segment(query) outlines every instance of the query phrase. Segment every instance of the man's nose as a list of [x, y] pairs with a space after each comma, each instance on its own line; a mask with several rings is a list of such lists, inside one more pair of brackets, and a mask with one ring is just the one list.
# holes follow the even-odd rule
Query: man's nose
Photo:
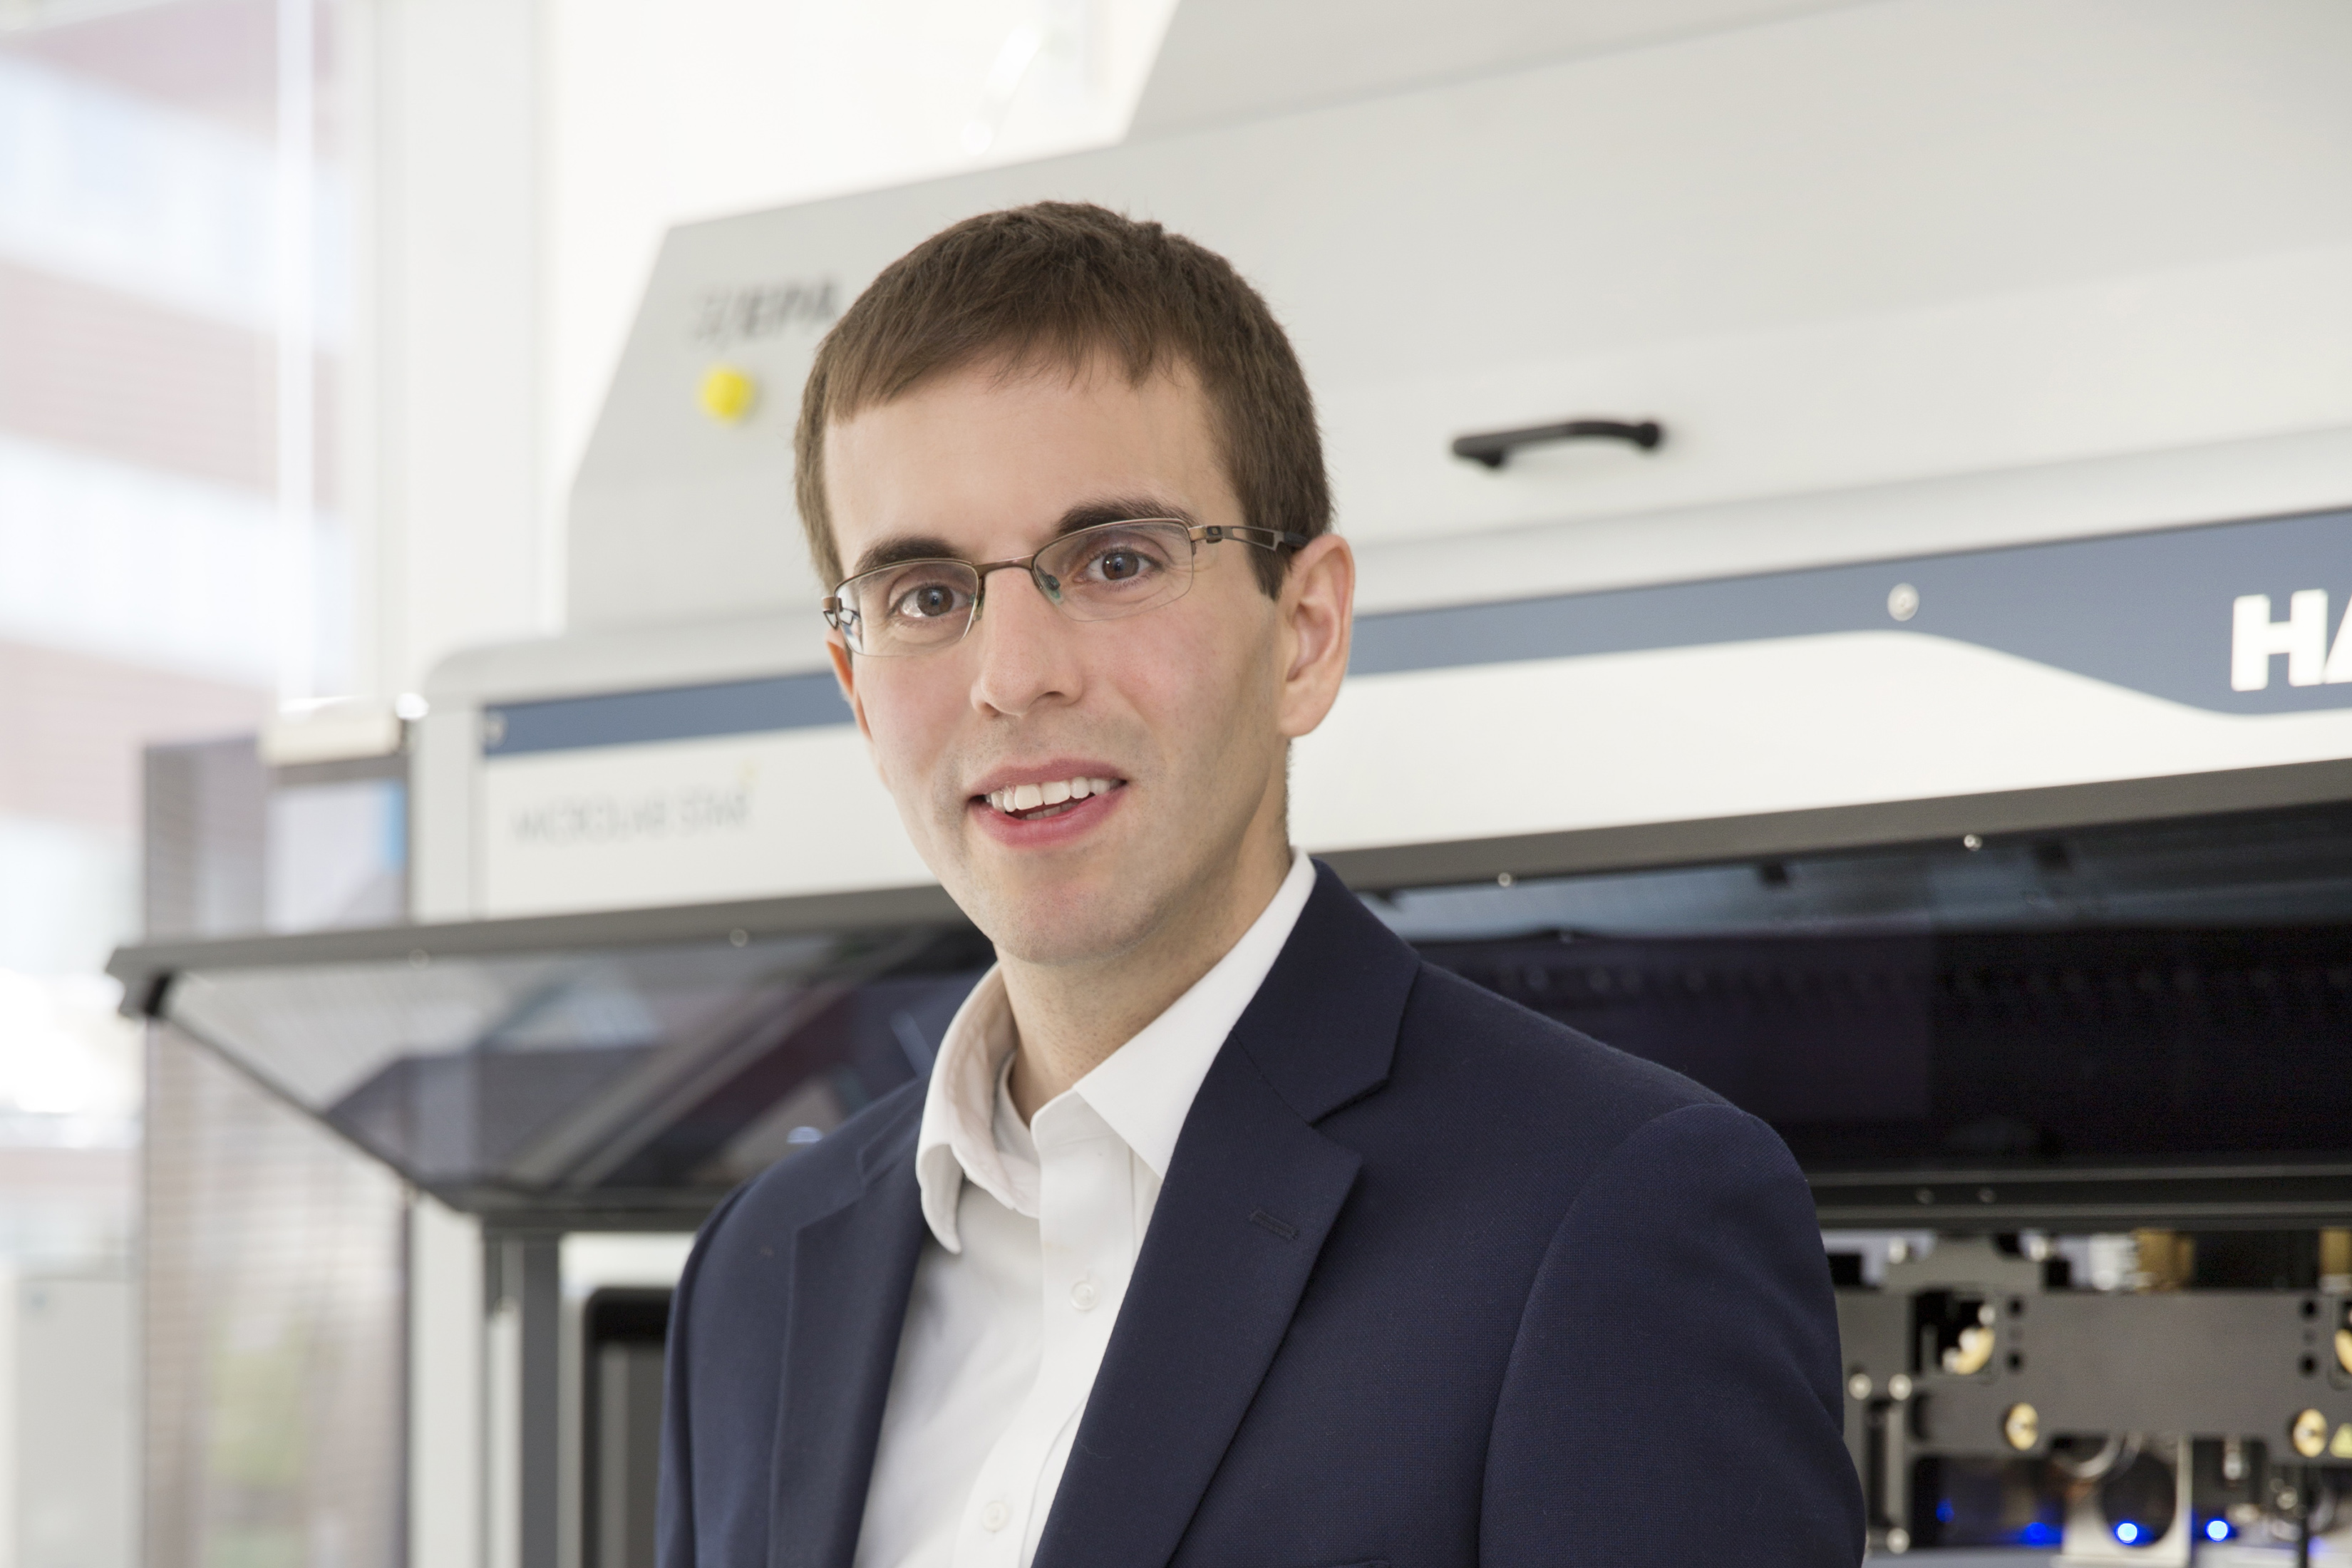
[[973, 700], [977, 706], [1016, 717], [1043, 703], [1076, 698], [1080, 681], [1071, 625], [1027, 573], [1010, 567], [990, 574], [979, 619], [971, 635], [978, 644]]

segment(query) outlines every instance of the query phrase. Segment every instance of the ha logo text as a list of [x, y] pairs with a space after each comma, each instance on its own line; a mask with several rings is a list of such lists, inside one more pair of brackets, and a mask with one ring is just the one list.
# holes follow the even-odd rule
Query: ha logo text
[[2299, 687], [2352, 682], [2352, 613], [2348, 613], [2330, 645], [2329, 594], [2322, 588], [2294, 592], [2284, 619], [2273, 619], [2273, 600], [2268, 595], [2243, 595], [2233, 601], [2231, 674], [2232, 689], [2242, 692], [2265, 689], [2271, 682], [2273, 658], [2284, 656], [2288, 685]]

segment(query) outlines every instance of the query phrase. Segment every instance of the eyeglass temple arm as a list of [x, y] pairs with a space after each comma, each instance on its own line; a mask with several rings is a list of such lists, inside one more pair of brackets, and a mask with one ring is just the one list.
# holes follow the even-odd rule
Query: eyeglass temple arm
[[1292, 531], [1270, 530], [1251, 526], [1200, 525], [1191, 531], [1197, 542], [1212, 542], [1229, 538], [1237, 542], [1269, 550], [1276, 550], [1283, 547], [1302, 548], [1311, 542], [1308, 536]]

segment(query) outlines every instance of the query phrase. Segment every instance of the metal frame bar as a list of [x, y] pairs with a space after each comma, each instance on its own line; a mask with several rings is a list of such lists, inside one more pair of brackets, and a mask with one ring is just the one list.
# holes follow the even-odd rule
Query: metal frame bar
[[[1488, 880], [1505, 872], [1518, 877], [1626, 871], [1933, 842], [1973, 833], [1984, 837], [2352, 802], [2352, 759], [1938, 798], [1328, 852], [1322, 857], [1353, 889], [1377, 890]], [[970, 923], [942, 888], [924, 886], [586, 913], [426, 923], [297, 934], [168, 942], [124, 946], [114, 952], [107, 971], [125, 986], [124, 1012], [155, 1016], [170, 975], [189, 968], [236, 969], [394, 961], [422, 953], [430, 958], [726, 940], [738, 930], [752, 937]]]
[[2053, 1228], [2305, 1229], [2352, 1224], [2352, 1164], [2244, 1164], [2053, 1171], [1933, 1170], [1907, 1179], [1880, 1172], [1864, 1173], [1812, 1173], [1808, 1176], [1823, 1225], [1832, 1228], [1893, 1227], [1964, 1234]]
[[2259, 768], [1512, 837], [1337, 851], [1321, 857], [1354, 889], [1380, 890], [1496, 879], [1638, 870], [1896, 847], [1979, 836], [1982, 839], [2089, 827], [2352, 802], [2352, 760], [2330, 760]]
[[[551, 1230], [485, 1230], [486, 1313], [494, 1318], [503, 1307], [515, 1312], [516, 1363], [508, 1370], [514, 1378], [515, 1492], [512, 1522], [518, 1533], [512, 1561], [520, 1568], [559, 1568], [564, 1488], [562, 1483], [562, 1432], [561, 1396], [562, 1340], [560, 1232]], [[493, 1473], [504, 1460], [493, 1452], [488, 1457]], [[496, 1529], [500, 1510], [493, 1507], [487, 1516]], [[489, 1560], [498, 1562], [505, 1555], [494, 1550]]]
[[969, 923], [942, 888], [929, 886], [559, 915], [408, 924], [289, 934], [166, 942], [121, 947], [110, 958], [107, 972], [124, 985], [124, 1013], [157, 1016], [170, 975], [184, 970], [274, 968], [401, 961], [420, 953], [430, 959], [568, 950], [726, 942], [739, 930], [752, 938], [828, 932], [854, 933], [923, 925], [960, 926]]

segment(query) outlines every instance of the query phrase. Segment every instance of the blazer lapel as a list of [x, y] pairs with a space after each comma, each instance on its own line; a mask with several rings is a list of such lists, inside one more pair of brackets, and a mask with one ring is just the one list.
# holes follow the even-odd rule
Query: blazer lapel
[[918, 1117], [910, 1116], [902, 1132], [886, 1135], [868, 1146], [861, 1168], [865, 1184], [840, 1207], [802, 1227], [796, 1235], [782, 1366], [771, 1514], [769, 1559], [772, 1568], [850, 1568], [916, 1265], [926, 1235], [912, 1152]]
[[1190, 1111], [1042, 1539], [1034, 1568], [1155, 1568], [1171, 1558], [1283, 1340], [1319, 1253], [1354, 1184], [1360, 1160], [1312, 1124], [1385, 1082], [1401, 1015], [1420, 962], [1325, 868], [1284, 952], [1213, 1065]]

